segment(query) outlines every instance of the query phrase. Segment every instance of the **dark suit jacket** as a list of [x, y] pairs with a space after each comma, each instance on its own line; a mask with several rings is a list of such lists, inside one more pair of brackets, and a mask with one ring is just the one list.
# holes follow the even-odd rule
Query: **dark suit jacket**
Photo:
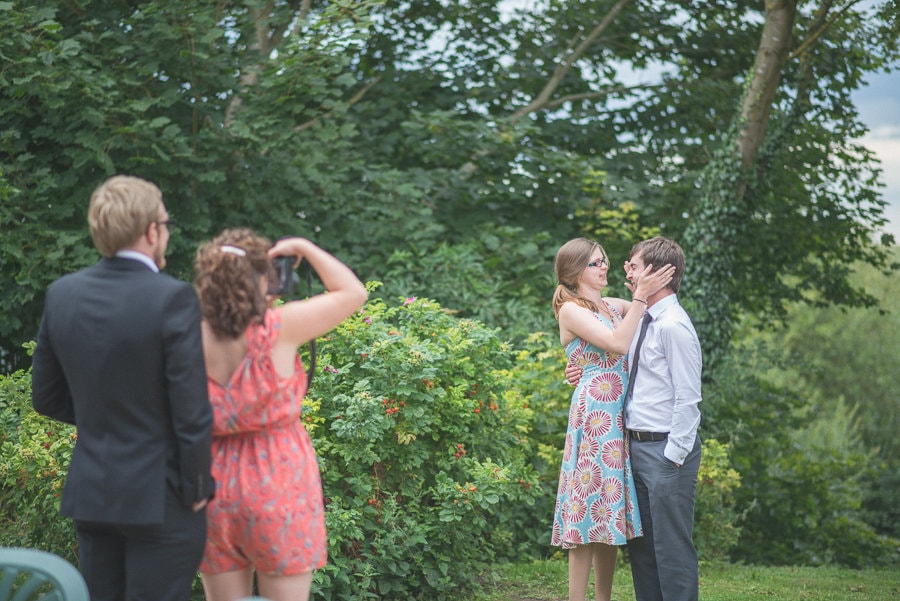
[[124, 524], [163, 523], [166, 495], [172, 495], [186, 506], [213, 496], [214, 484], [210, 471], [210, 446], [212, 419], [201, 343], [199, 302], [193, 287], [131, 259], [113, 258], [59, 279], [49, 287], [33, 360], [32, 401], [36, 411], [57, 420], [77, 425], [77, 439], [61, 504], [61, 514], [78, 520]]

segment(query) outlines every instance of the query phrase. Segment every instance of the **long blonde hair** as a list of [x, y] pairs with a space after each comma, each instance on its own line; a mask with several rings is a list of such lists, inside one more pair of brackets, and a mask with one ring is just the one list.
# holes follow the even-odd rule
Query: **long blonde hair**
[[594, 312], [599, 312], [599, 307], [592, 301], [580, 295], [577, 289], [577, 281], [581, 274], [586, 268], [595, 249], [600, 249], [606, 255], [599, 243], [582, 237], [568, 241], [557, 251], [554, 266], [558, 284], [553, 296], [552, 303], [555, 316], [558, 320], [560, 309], [565, 302], [573, 302]]

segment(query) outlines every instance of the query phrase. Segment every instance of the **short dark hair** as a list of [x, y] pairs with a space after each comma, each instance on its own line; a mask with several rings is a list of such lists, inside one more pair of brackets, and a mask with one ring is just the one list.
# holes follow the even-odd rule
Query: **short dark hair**
[[655, 237], [641, 242], [634, 245], [630, 254], [630, 258], [639, 256], [645, 264], [652, 264], [655, 270], [669, 264], [675, 267], [672, 280], [666, 287], [677, 293], [680, 287], [683, 278], [685, 266], [685, 258], [683, 250], [678, 243], [670, 239], [662, 237]]

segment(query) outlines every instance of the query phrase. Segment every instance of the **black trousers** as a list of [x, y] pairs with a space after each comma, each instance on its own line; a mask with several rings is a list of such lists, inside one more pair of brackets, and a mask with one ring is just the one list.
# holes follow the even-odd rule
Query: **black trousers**
[[204, 550], [206, 538], [206, 511], [194, 512], [171, 499], [167, 503], [165, 520], [162, 524], [144, 525], [129, 525], [76, 521], [75, 525], [79, 546], [80, 570], [87, 584], [92, 601], [189, 601], [193, 582]]

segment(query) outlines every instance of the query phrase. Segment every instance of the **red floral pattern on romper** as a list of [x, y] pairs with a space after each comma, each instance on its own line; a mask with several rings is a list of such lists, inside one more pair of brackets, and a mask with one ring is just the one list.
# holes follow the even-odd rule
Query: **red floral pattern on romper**
[[248, 350], [245, 359], [225, 385], [208, 378], [209, 394], [214, 413], [212, 471], [217, 483], [216, 495], [208, 507], [208, 534], [201, 572], [219, 573], [243, 569], [251, 565], [263, 573], [287, 575], [307, 572], [326, 565], [327, 553], [323, 498], [318, 466], [310, 438], [300, 420], [303, 398], [306, 391], [306, 375], [298, 356], [293, 375], [284, 379], [277, 374], [271, 360], [271, 349], [280, 331], [280, 313], [271, 309], [266, 312], [263, 324], [252, 324], [247, 330]]

